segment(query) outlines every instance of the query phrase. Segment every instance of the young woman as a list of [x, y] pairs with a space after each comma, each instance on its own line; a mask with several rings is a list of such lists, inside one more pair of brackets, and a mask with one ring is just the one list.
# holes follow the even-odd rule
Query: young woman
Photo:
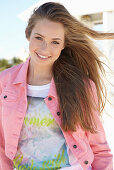
[[70, 170], [113, 170], [112, 163], [112, 155], [106, 139], [104, 130], [100, 120], [100, 116], [105, 104], [103, 94], [102, 74], [104, 70], [101, 62], [99, 58], [101, 54], [96, 48], [90, 38], [102, 39], [105, 38], [111, 38], [112, 34], [105, 34], [96, 32], [84, 26], [69, 13], [64, 6], [58, 3], [48, 2], [35, 9], [29, 20], [25, 33], [29, 43], [29, 49], [30, 55], [26, 62], [10, 68], [0, 73], [0, 170], [11, 170], [14, 168], [19, 169], [49, 170], [53, 169]]

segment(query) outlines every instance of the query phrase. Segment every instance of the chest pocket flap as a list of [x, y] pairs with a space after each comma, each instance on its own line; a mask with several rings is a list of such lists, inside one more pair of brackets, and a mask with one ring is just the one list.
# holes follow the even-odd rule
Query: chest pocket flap
[[18, 96], [16, 95], [17, 94], [12, 91], [7, 90], [3, 90], [1, 94], [0, 95], [0, 100], [4, 101], [5, 102], [12, 102], [17, 100]]

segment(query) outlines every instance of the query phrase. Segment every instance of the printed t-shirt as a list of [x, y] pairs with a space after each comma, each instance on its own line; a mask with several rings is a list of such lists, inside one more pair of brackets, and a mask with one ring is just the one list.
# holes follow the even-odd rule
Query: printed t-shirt
[[[65, 139], [59, 126], [54, 119], [52, 115], [47, 107], [45, 103], [44, 98], [48, 96], [48, 92], [50, 87], [50, 83], [46, 85], [38, 86], [27, 85], [27, 97], [28, 105], [27, 110], [22, 129], [20, 135], [17, 152], [13, 162], [16, 169], [25, 169], [45, 170], [49, 169], [50, 170], [61, 169], [65, 170], [69, 169], [69, 170], [74, 167], [74, 169], [81, 170], [83, 170], [82, 169], [81, 165], [77, 162], [74, 166], [71, 167], [68, 156], [68, 149], [69, 149], [66, 143]], [[73, 159], [73, 154], [72, 157]]]

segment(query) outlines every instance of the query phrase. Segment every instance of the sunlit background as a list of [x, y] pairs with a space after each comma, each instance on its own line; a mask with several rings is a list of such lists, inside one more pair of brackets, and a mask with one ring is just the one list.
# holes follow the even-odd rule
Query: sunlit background
[[[34, 8], [34, 7], [39, 6], [45, 2], [48, 2], [48, 0], [21, 0], [17, 1], [13, 0], [9, 1], [8, 0], [4, 0], [0, 2], [0, 36], [0, 60], [2, 59], [6, 59], [10, 62], [13, 57], [15, 57], [19, 58], [24, 61], [25, 61], [29, 54], [28, 53], [28, 43], [25, 37], [25, 33], [24, 32], [26, 27], [27, 21]], [[101, 0], [93, 0], [95, 1], [89, 0], [53, 0], [53, 2], [59, 2], [63, 4], [69, 11], [74, 16], [89, 27], [97, 31], [112, 32], [114, 33], [114, 0], [105, 0], [107, 1]], [[107, 75], [105, 80], [106, 82], [108, 94], [108, 98], [112, 104], [111, 105], [108, 101], [106, 104], [105, 110], [109, 113], [107, 115], [104, 111], [103, 118], [103, 125], [106, 133], [107, 139], [112, 150], [113, 155], [114, 153], [114, 131], [113, 133], [114, 127], [114, 40], [107, 40], [103, 41], [96, 41], [95, 42], [98, 47], [107, 57], [107, 59], [103, 59], [104, 62], [111, 68], [105, 67]]]

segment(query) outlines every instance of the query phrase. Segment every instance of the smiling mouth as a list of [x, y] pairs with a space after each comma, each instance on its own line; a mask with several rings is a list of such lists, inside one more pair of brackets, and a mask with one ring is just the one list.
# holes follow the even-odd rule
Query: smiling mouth
[[37, 57], [41, 59], [42, 60], [46, 60], [50, 58], [52, 56], [47, 57], [39, 55], [36, 53]]

